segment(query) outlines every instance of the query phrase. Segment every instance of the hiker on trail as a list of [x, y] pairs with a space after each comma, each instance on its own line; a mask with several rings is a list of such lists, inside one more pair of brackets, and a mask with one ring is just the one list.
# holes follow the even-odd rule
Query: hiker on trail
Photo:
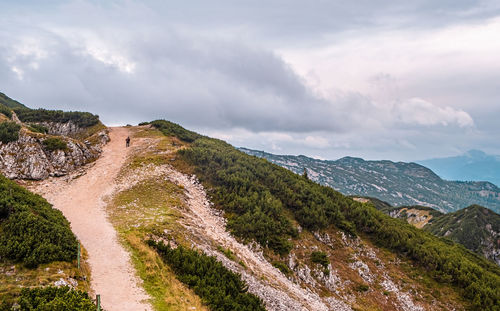
[[129, 147], [130, 145], [130, 137], [127, 137], [126, 140], [126, 147]]

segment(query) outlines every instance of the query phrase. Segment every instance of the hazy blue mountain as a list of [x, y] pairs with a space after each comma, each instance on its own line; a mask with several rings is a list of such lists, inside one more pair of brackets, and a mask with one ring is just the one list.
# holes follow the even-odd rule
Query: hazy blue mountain
[[417, 162], [429, 168], [444, 179], [453, 180], [459, 180], [466, 181], [473, 180], [488, 181], [500, 186], [500, 156], [489, 155], [479, 150], [471, 150], [462, 155], [453, 157], [431, 159], [420, 161]]
[[309, 178], [324, 185], [330, 186], [344, 194], [350, 195], [376, 197], [394, 206], [415, 205], [428, 206], [443, 212], [452, 212], [474, 204], [485, 206], [497, 212], [500, 212], [500, 189], [494, 184], [487, 182], [464, 182], [443, 180], [431, 170], [421, 165], [414, 163], [383, 161], [366, 161], [360, 158], [347, 157], [332, 161], [327, 161], [315, 159], [304, 156], [277, 155], [248, 149], [240, 148], [240, 150], [254, 156], [265, 158], [274, 163], [301, 175], [306, 168]]

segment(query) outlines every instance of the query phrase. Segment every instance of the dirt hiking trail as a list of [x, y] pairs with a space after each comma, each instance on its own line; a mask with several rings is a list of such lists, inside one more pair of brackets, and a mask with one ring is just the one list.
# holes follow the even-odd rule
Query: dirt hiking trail
[[129, 129], [122, 127], [110, 128], [110, 136], [111, 140], [103, 149], [102, 154], [98, 160], [86, 170], [84, 174], [77, 178], [51, 178], [36, 185], [32, 190], [43, 196], [56, 208], [62, 211], [71, 224], [72, 230], [87, 250], [89, 255], [88, 261], [91, 267], [92, 275], [91, 286], [94, 294], [100, 294], [103, 307], [109, 311], [134, 311], [151, 310], [150, 306], [146, 301], [150, 298], [138, 284], [140, 281], [133, 268], [128, 254], [117, 239], [117, 233], [107, 218], [104, 199], [113, 193], [115, 186], [115, 179], [126, 161], [130, 148], [125, 148], [125, 138], [131, 134]]

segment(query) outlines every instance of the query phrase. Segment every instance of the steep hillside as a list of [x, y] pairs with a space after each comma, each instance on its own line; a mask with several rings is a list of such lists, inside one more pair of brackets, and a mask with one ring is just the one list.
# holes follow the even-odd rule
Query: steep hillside
[[454, 211], [475, 204], [487, 206], [493, 210], [500, 211], [500, 188], [488, 182], [467, 182], [447, 181], [442, 179], [430, 170], [418, 164], [411, 163], [384, 161], [368, 161], [358, 158], [347, 157], [334, 161], [326, 161], [314, 159], [303, 156], [297, 156], [275, 155], [263, 152], [241, 148], [245, 153], [268, 159], [270, 161], [301, 175], [306, 168], [310, 180], [332, 187], [344, 194], [350, 195], [376, 197], [395, 206], [410, 205], [419, 205], [428, 206], [444, 212]]
[[[39, 182], [29, 182], [70, 216], [79, 235], [85, 233], [89, 241], [89, 263], [97, 258], [101, 264], [94, 277], [106, 278], [105, 264], [122, 266], [115, 256], [106, 256], [117, 243], [109, 226], [113, 225], [120, 243], [131, 253], [131, 261], [154, 310], [263, 310], [380, 310], [497, 310], [500, 303], [500, 268], [454, 243], [434, 236], [397, 219], [392, 218], [373, 208], [262, 159], [250, 156], [221, 141], [202, 136], [167, 121], [154, 121], [150, 125], [112, 129], [111, 134], [117, 135], [96, 164], [88, 167], [85, 176], [73, 173], [66, 178], [52, 178]], [[109, 295], [118, 282], [108, 282], [116, 278], [108, 277], [106, 290]], [[122, 139], [130, 134], [132, 138], [131, 148], [125, 148]], [[103, 240], [112, 244], [103, 250], [98, 247]], [[115, 268], [122, 272], [130, 274], [130, 269]], [[112, 304], [109, 310], [119, 310]]]
[[[49, 203], [41, 197], [26, 190], [15, 183], [0, 175], [0, 310], [11, 310], [11, 304], [21, 305], [21, 310], [54, 310], [47, 306], [56, 296], [66, 297], [66, 301], [75, 306], [64, 310], [90, 310], [88, 306], [95, 306], [84, 292], [69, 290], [69, 288], [85, 291], [89, 289], [90, 275], [84, 252], [81, 262], [81, 269], [77, 269], [77, 250], [78, 246], [76, 238], [70, 229], [69, 223], [60, 211], [53, 209]], [[42, 302], [47, 304], [45, 308], [35, 309], [35, 299], [38, 306]], [[65, 286], [70, 286], [66, 289], [56, 290], [52, 286]], [[46, 290], [36, 289], [45, 286]], [[77, 308], [85, 305], [87, 308]]]
[[479, 150], [471, 150], [461, 155], [453, 157], [431, 159], [417, 162], [431, 169], [443, 178], [451, 180], [474, 180], [489, 181], [497, 185], [500, 185], [500, 156], [489, 155]]
[[0, 93], [0, 172], [11, 179], [44, 179], [50, 176], [63, 176], [87, 163], [95, 160], [100, 154], [102, 145], [109, 140], [106, 128], [99, 120], [98, 116], [83, 112], [68, 112], [39, 109], [32, 110]]
[[411, 206], [393, 207], [387, 204], [381, 204], [378, 199], [370, 198], [353, 198], [365, 202], [371, 202], [378, 209], [391, 216], [391, 217], [405, 219], [409, 223], [417, 227], [430, 232], [440, 237], [445, 237], [463, 245], [468, 249], [477, 253], [495, 262], [500, 265], [500, 215], [486, 208], [476, 205], [472, 205], [468, 207], [452, 213], [444, 214], [438, 211], [428, 207], [418, 206]]
[[[471, 308], [496, 310], [499, 300], [500, 270], [493, 264], [467, 251], [461, 246], [441, 240], [412, 226], [383, 214], [370, 207], [346, 197], [328, 187], [321, 186], [264, 160], [246, 155], [221, 141], [202, 136], [165, 121], [154, 121], [153, 125], [157, 130], [144, 127], [138, 129], [132, 141], [147, 140], [146, 146], [133, 158], [123, 176], [126, 186], [110, 207], [111, 219], [120, 228], [123, 238], [138, 257], [151, 258], [143, 241], [148, 239], [195, 248], [215, 257], [227, 268], [240, 274], [251, 292], [263, 300], [268, 310], [300, 309], [317, 310], [443, 310]], [[169, 204], [156, 202], [154, 193], [166, 195]], [[145, 282], [151, 282], [147, 272], [139, 273]], [[165, 274], [159, 269], [157, 275]]]
[[20, 108], [27, 108], [26, 106], [22, 104], [17, 101], [10, 98], [3, 93], [0, 92], [0, 105], [3, 105], [11, 109]]
[[500, 215], [486, 208], [477, 205], [473, 205], [453, 213], [445, 214], [434, 218], [434, 220], [425, 226], [424, 229], [436, 235], [446, 237], [462, 244], [467, 248], [476, 252], [495, 262], [500, 265]]

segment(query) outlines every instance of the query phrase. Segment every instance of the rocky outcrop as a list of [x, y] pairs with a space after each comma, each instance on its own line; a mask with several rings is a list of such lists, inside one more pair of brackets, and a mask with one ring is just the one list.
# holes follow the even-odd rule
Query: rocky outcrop
[[52, 135], [56, 135], [69, 136], [71, 137], [80, 133], [84, 131], [84, 129], [80, 127], [73, 122], [71, 121], [65, 123], [47, 122], [38, 122], [34, 124], [36, 124], [44, 126], [48, 130], [48, 134]]
[[[7, 177], [11, 179], [28, 179], [39, 180], [44, 179], [50, 176], [62, 176], [98, 158], [101, 152], [101, 146], [109, 141], [106, 129], [94, 135], [93, 144], [88, 141], [82, 142], [63, 136], [59, 137], [66, 142], [67, 146], [66, 150], [49, 150], [42, 142], [49, 137], [47, 135], [35, 134], [22, 130], [17, 141], [4, 144], [0, 142], [0, 172]], [[54, 126], [53, 129], [58, 129], [69, 134], [73, 128], [71, 125], [62, 125], [59, 127]]]
[[492, 228], [492, 224], [487, 224], [485, 227], [489, 235], [481, 240], [482, 252], [483, 256], [493, 261], [500, 266], [500, 232], [496, 231]]

